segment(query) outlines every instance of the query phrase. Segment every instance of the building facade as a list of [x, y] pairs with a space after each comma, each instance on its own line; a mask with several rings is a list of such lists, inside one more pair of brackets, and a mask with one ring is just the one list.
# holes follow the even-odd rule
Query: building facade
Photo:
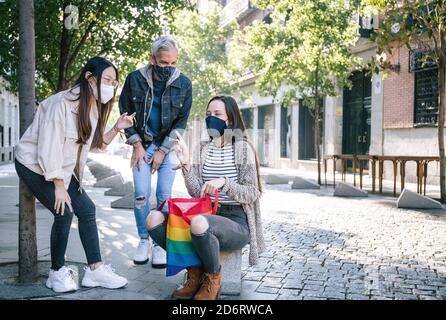
[[[352, 88], [340, 90], [338, 96], [325, 98], [323, 102], [322, 137], [321, 151], [323, 155], [336, 154], [412, 155], [438, 156], [438, 149], [435, 120], [438, 109], [433, 101], [436, 79], [435, 71], [410, 68], [411, 62], [409, 49], [401, 48], [393, 59], [400, 70], [384, 80], [382, 74], [370, 75], [366, 71], [351, 73]], [[285, 107], [271, 96], [262, 96], [255, 87], [255, 75], [247, 74], [242, 81], [241, 92], [238, 96], [244, 119], [251, 132], [252, 139], [257, 148], [262, 165], [277, 168], [288, 168], [308, 170], [317, 170], [314, 122], [311, 113], [301, 100], [295, 102], [289, 107]], [[268, 23], [269, 12], [255, 8], [248, 0], [217, 1], [223, 6], [222, 17], [222, 25], [235, 18], [242, 29], [256, 20], [262, 20]], [[357, 17], [360, 38], [352, 51], [366, 62], [376, 55], [376, 45], [370, 41], [370, 34], [379, 24], [379, 16]], [[438, 184], [439, 169], [437, 161], [429, 164], [428, 183]], [[416, 164], [408, 162], [406, 166], [406, 182], [416, 182]], [[384, 165], [384, 178], [393, 178], [393, 167], [390, 162]]]
[[18, 142], [19, 138], [19, 104], [17, 95], [14, 94], [6, 90], [6, 82], [0, 77], [0, 165], [2, 164], [9, 163], [14, 161], [14, 148]]

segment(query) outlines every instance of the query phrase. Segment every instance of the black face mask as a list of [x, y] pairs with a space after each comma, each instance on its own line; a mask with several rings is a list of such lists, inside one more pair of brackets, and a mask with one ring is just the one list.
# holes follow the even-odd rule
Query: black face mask
[[224, 135], [224, 131], [227, 127], [226, 122], [223, 120], [217, 117], [213, 116], [207, 116], [206, 119], [206, 123], [208, 131], [208, 134], [213, 138], [217, 138]]
[[154, 70], [162, 82], [163, 81], [168, 81], [175, 71], [176, 68], [171, 66], [166, 66], [164, 67], [157, 64], [153, 64]]

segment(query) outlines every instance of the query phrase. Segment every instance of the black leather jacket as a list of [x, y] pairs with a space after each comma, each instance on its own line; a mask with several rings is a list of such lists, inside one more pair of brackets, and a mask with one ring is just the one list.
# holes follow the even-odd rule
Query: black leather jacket
[[168, 153], [173, 144], [176, 136], [168, 137], [174, 129], [185, 129], [190, 112], [192, 103], [192, 84], [189, 78], [184, 75], [177, 68], [172, 77], [166, 82], [166, 88], [161, 99], [161, 128], [159, 136], [154, 138], [147, 134], [147, 122], [152, 107], [153, 95], [152, 66], [150, 63], [144, 67], [129, 74], [124, 84], [119, 101], [119, 107], [121, 115], [126, 112], [130, 115], [136, 111], [136, 121], [133, 126], [125, 130], [128, 144], [133, 144], [140, 140], [146, 149], [153, 141], [163, 152]]

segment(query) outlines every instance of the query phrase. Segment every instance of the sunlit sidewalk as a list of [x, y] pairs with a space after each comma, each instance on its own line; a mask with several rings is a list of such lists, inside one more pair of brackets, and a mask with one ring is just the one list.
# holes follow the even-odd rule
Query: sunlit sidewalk
[[[368, 198], [357, 199], [333, 197], [332, 186], [318, 190], [292, 190], [289, 184], [267, 185], [261, 201], [264, 233], [268, 250], [261, 254], [258, 265], [248, 266], [247, 251], [242, 255], [242, 291], [240, 296], [223, 296], [224, 299], [446, 299], [446, 210], [409, 210], [396, 208], [394, 197], [388, 195], [370, 194]], [[18, 182], [13, 165], [0, 166], [0, 298], [13, 299], [170, 299], [170, 294], [183, 279], [183, 273], [167, 278], [163, 275], [165, 270], [152, 269], [150, 265], [135, 266], [131, 258], [138, 239], [132, 210], [112, 209], [109, 204], [120, 197], [103, 196], [106, 189], [91, 187], [96, 180], [86, 169], [86, 190], [97, 206], [97, 217], [103, 260], [129, 279], [128, 287], [118, 290], [96, 289], [81, 289], [76, 293], [57, 295], [44, 286], [49, 266], [48, 262], [39, 263], [40, 283], [30, 287], [20, 287], [14, 284], [17, 271], [17, 262], [18, 196]], [[37, 204], [37, 233], [39, 261], [49, 261], [49, 237], [52, 219], [48, 211]], [[74, 218], [67, 253], [67, 261], [79, 269], [81, 278], [85, 259]], [[92, 159], [110, 166], [121, 174], [126, 181], [133, 181], [128, 159], [104, 154], [91, 154]], [[315, 173], [310, 173], [262, 168], [262, 173], [297, 174], [315, 181]], [[179, 171], [173, 189], [174, 196], [188, 197]], [[392, 191], [393, 184], [386, 180], [385, 188]]]

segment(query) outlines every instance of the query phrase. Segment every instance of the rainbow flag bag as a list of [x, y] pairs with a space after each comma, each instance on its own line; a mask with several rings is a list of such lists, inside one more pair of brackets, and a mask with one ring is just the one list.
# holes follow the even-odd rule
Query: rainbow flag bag
[[[214, 207], [209, 194], [204, 198], [168, 198], [168, 218], [166, 240], [166, 249], [167, 257], [166, 276], [172, 276], [184, 269], [190, 267], [197, 267], [202, 265], [202, 261], [196, 252], [191, 239], [190, 232], [190, 226], [191, 220], [195, 215], [210, 214], [216, 214], [218, 206], [218, 190], [215, 195]], [[161, 211], [166, 201], [165, 200], [157, 210]]]

